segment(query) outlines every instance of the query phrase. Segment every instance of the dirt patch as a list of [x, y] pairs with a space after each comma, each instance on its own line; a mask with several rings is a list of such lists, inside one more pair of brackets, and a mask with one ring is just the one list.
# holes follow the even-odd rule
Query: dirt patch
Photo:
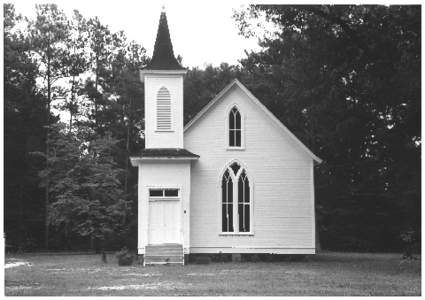
[[186, 276], [215, 276], [218, 274], [216, 273], [190, 273], [186, 274]]
[[158, 273], [123, 273], [122, 275], [126, 276], [130, 276], [147, 277], [151, 277], [162, 276], [162, 274]]
[[172, 282], [160, 282], [156, 283], [139, 284], [135, 285], [126, 285], [108, 286], [94, 287], [88, 288], [92, 290], [110, 291], [119, 290], [119, 291], [126, 290], [145, 290], [166, 289], [174, 289], [179, 288], [179, 286]]
[[6, 290], [9, 291], [15, 291], [28, 290], [32, 289], [31, 290], [41, 289], [41, 287], [39, 286], [25, 286], [19, 285], [21, 286], [6, 286]]
[[17, 261], [15, 262], [10, 262], [5, 264], [5, 269], [12, 268], [16, 267], [25, 266], [31, 267], [32, 266], [29, 262], [21, 261]]

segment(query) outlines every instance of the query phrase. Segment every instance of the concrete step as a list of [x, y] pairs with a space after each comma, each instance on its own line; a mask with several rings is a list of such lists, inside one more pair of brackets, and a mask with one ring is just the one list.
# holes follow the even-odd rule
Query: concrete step
[[181, 247], [145, 247], [146, 251], [150, 251], [150, 250], [154, 251], [167, 250], [178, 250], [182, 251], [184, 249]]
[[174, 244], [168, 244], [166, 245], [148, 245], [146, 246], [146, 250], [155, 250], [172, 249], [178, 249], [182, 250], [183, 249], [182, 245]]
[[183, 249], [181, 248], [160, 248], [154, 249], [150, 248], [146, 248], [145, 251], [146, 252], [159, 252], [157, 251], [163, 252], [170, 251], [179, 252], [183, 252]]
[[171, 248], [147, 248], [146, 247], [145, 252], [152, 251], [181, 251], [182, 253], [183, 249], [181, 248], [173, 248], [169, 247]]
[[179, 246], [147, 246], [145, 250], [146, 255], [147, 254], [152, 253], [183, 253], [183, 249], [181, 245], [177, 245]]
[[149, 252], [145, 253], [145, 256], [181, 256], [184, 254], [181, 252]]

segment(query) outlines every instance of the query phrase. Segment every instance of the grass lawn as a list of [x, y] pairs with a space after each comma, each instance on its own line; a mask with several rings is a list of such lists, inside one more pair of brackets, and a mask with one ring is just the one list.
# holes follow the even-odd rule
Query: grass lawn
[[296, 262], [272, 262], [212, 263], [208, 265], [164, 266], [154, 266], [144, 267], [137, 265], [126, 267], [118, 266], [113, 255], [108, 255], [108, 264], [103, 264], [99, 255], [47, 255], [27, 254], [6, 256], [5, 285], [6, 295], [135, 295], [153, 296], [190, 295], [228, 296], [253, 295], [287, 296], [292, 295], [421, 295], [421, 261], [400, 261], [401, 254], [324, 253], [308, 258], [308, 261]]

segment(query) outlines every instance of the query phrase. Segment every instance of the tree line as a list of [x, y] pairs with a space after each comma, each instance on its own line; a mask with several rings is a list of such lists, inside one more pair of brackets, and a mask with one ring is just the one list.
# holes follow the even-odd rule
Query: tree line
[[[238, 78], [299, 138], [325, 162], [315, 167], [317, 227], [322, 248], [335, 250], [400, 251], [405, 235], [420, 242], [420, 197], [421, 107], [420, 6], [308, 6], [254, 5], [234, 13], [235, 24], [244, 36], [257, 36], [261, 50], [246, 52], [237, 65], [222, 64], [218, 67], [193, 68], [188, 70], [184, 85], [184, 118], [186, 123], [233, 78]], [[36, 5], [36, 19], [28, 19], [16, 13], [12, 4], [4, 4], [5, 189], [4, 193], [6, 244], [28, 249], [70, 249], [136, 247], [137, 231], [137, 170], [130, 167], [128, 156], [137, 154], [144, 146], [143, 86], [138, 77], [138, 70], [146, 65], [150, 59], [141, 45], [127, 40], [123, 32], [113, 32], [97, 18], [86, 18], [77, 11], [70, 18], [54, 4]], [[262, 36], [256, 25], [266, 22], [273, 25], [274, 31]]]

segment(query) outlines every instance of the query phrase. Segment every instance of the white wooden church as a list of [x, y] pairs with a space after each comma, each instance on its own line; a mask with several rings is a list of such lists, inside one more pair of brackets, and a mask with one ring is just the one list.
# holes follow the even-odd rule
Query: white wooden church
[[141, 78], [145, 87], [145, 147], [137, 157], [131, 157], [131, 164], [138, 167], [138, 253], [144, 256], [144, 264], [167, 263], [184, 263], [184, 254], [195, 253], [263, 253], [286, 254], [315, 254], [315, 236], [314, 163], [322, 162], [299, 140], [240, 82], [236, 78], [231, 82], [194, 117], [187, 125], [183, 127], [183, 87], [186, 70], [179, 64], [174, 55], [165, 12], [162, 11], [152, 59], [146, 69], [141, 70]]

